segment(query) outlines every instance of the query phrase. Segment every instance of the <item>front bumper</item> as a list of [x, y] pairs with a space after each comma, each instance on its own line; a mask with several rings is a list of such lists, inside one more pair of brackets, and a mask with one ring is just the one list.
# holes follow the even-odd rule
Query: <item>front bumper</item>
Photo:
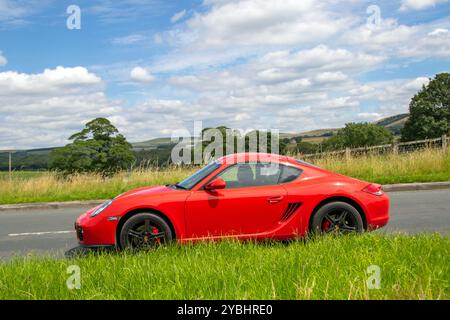
[[79, 242], [83, 242], [84, 240], [84, 231], [81, 225], [80, 225], [75, 222], [75, 228], [77, 239]]
[[116, 233], [117, 225], [119, 220], [117, 219], [112, 220], [107, 218], [111, 216], [104, 214], [99, 214], [98, 216], [92, 217], [89, 215], [96, 209], [94, 208], [78, 217], [74, 225], [78, 241], [81, 246], [99, 247], [106, 246], [116, 246]]

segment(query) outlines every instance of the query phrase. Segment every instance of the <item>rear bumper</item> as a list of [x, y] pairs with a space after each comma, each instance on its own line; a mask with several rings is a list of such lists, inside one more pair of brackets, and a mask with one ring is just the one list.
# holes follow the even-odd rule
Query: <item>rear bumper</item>
[[389, 221], [390, 216], [389, 214], [390, 202], [389, 198], [386, 194], [382, 194], [384, 195], [378, 197], [367, 203], [366, 213], [367, 227], [368, 230], [375, 230], [385, 226]]

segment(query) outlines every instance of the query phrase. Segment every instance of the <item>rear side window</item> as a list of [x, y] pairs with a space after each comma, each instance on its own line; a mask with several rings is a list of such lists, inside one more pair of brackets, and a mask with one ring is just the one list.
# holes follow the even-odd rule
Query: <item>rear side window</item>
[[280, 184], [287, 183], [293, 181], [299, 177], [303, 171], [303, 170], [300, 169], [295, 167], [287, 166], [282, 166], [283, 168], [280, 177], [279, 182]]

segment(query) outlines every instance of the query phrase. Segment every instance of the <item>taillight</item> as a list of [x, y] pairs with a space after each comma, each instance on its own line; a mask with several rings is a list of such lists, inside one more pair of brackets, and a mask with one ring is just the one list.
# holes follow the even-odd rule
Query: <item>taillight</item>
[[369, 185], [365, 187], [362, 191], [378, 196], [380, 196], [384, 194], [383, 189], [382, 191], [382, 186], [378, 184], [369, 184]]

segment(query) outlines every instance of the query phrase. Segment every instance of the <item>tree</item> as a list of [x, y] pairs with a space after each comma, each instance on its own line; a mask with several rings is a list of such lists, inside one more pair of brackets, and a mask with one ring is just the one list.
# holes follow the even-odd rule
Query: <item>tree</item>
[[333, 150], [342, 149], [348, 147], [362, 147], [378, 145], [389, 144], [393, 142], [394, 137], [392, 133], [383, 127], [370, 123], [347, 123], [344, 128], [339, 130], [336, 135], [326, 140], [323, 144], [324, 149], [329, 150]]
[[86, 124], [85, 128], [81, 131], [72, 135], [69, 139], [74, 141], [64, 147], [53, 150], [51, 157], [51, 168], [56, 169], [68, 174], [79, 172], [100, 172], [107, 175], [129, 167], [135, 159], [131, 144], [128, 143], [123, 135], [118, 132], [117, 128], [110, 123], [110, 121], [104, 118], [96, 118]]
[[[286, 151], [286, 144], [283, 140], [278, 138], [278, 150], [274, 145], [272, 148], [272, 133], [269, 131], [262, 131], [256, 130], [248, 132], [244, 135], [238, 130], [229, 128], [225, 126], [220, 126], [215, 128], [205, 128], [202, 132], [202, 142], [195, 146], [194, 152], [204, 155], [205, 151], [211, 157], [215, 158], [219, 155], [215, 152], [220, 150], [222, 155], [239, 152], [263, 152], [284, 154]], [[202, 159], [206, 161], [210, 159]]]
[[307, 154], [312, 154], [320, 152], [320, 149], [318, 144], [317, 143], [313, 143], [301, 141], [302, 142], [300, 142], [296, 144], [296, 153]]
[[403, 141], [409, 141], [423, 139], [436, 138], [448, 133], [450, 129], [450, 73], [442, 73], [436, 75], [434, 79], [431, 79], [427, 86], [423, 86], [422, 88], [412, 99], [409, 106], [410, 116], [401, 132]]

